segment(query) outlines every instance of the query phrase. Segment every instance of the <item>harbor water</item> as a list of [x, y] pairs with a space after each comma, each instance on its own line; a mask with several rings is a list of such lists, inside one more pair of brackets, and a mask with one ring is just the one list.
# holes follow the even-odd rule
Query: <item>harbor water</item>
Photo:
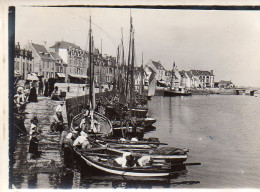
[[73, 170], [68, 170], [62, 167], [56, 172], [16, 174], [13, 179], [16, 186], [20, 186], [20, 188], [163, 188], [260, 188], [260, 133], [260, 96], [230, 95], [194, 95], [186, 97], [169, 97], [155, 96], [148, 102], [149, 114], [157, 119], [156, 125], [156, 130], [146, 133], [144, 137], [159, 137], [160, 141], [168, 143], [168, 146], [184, 148], [189, 148], [189, 154], [187, 162], [201, 162], [200, 166], [190, 166], [183, 170], [177, 172], [170, 178], [158, 178], [150, 179], [142, 178], [136, 179], [110, 175], [92, 175], [88, 172], [88, 168], [81, 161]]

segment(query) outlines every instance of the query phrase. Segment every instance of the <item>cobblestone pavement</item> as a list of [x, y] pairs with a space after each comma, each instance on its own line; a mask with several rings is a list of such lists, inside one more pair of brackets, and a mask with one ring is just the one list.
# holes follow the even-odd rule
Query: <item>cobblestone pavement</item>
[[[13, 177], [13, 183], [16, 188], [30, 188], [30, 182], [36, 180], [41, 178], [39, 177], [44, 177], [44, 173], [48, 173], [47, 177], [51, 177], [49, 173], [54, 173], [53, 178], [49, 178], [47, 179], [55, 183], [55, 178], [58, 179], [55, 175], [59, 173], [59, 169], [63, 166], [63, 162], [62, 157], [61, 148], [59, 143], [60, 137], [59, 133], [50, 133], [50, 118], [55, 112], [56, 107], [59, 103], [59, 101], [54, 101], [49, 98], [45, 97], [38, 96], [38, 103], [27, 103], [25, 112], [26, 112], [25, 126], [29, 134], [30, 127], [30, 121], [33, 116], [37, 116], [38, 120], [38, 128], [42, 131], [38, 137], [40, 141], [39, 142], [39, 151], [42, 151], [42, 154], [40, 158], [36, 160], [30, 158], [31, 154], [28, 153], [29, 147], [29, 135], [21, 137], [17, 140], [17, 143], [14, 154]], [[66, 123], [66, 115], [64, 109], [63, 116]], [[29, 186], [20, 186], [26, 184], [26, 182]]]

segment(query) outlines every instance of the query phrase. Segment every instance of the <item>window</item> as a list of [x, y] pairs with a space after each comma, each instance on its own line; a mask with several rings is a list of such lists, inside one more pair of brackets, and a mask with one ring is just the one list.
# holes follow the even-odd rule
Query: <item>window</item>
[[15, 62], [15, 70], [19, 70], [19, 62]]

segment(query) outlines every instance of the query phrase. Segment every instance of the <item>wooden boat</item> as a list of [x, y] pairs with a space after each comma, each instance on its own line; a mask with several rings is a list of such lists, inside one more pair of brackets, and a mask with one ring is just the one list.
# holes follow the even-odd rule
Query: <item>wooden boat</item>
[[170, 87], [165, 89], [164, 90], [164, 96], [190, 96], [192, 95], [191, 91], [186, 89], [185, 87], [179, 86], [173, 86], [173, 79], [175, 71], [174, 70], [176, 69], [175, 62], [173, 64], [172, 72], [171, 70], [172, 75], [171, 76], [171, 80]]
[[170, 168], [168, 165], [162, 164], [156, 164], [143, 166], [127, 167], [123, 167], [117, 166], [113, 164], [115, 158], [120, 157], [119, 155], [115, 155], [109, 154], [107, 150], [106, 149], [102, 149], [99, 151], [92, 152], [91, 150], [89, 151], [84, 151], [77, 149], [75, 149], [76, 154], [80, 156], [86, 163], [88, 165], [104, 172], [113, 174], [125, 176], [144, 177], [162, 177], [169, 176], [170, 174]]
[[172, 89], [168, 88], [170, 89], [165, 89], [164, 92], [164, 96], [190, 96], [193, 94], [188, 90], [184, 88], [180, 87], [176, 89]]

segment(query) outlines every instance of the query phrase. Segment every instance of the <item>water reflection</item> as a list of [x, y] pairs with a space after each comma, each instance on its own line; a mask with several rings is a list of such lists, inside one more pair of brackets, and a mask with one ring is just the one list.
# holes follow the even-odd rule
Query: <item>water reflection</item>
[[31, 172], [28, 176], [28, 187], [29, 189], [33, 189], [37, 188], [37, 181], [38, 181], [37, 177], [37, 173], [32, 172], [32, 174]]

